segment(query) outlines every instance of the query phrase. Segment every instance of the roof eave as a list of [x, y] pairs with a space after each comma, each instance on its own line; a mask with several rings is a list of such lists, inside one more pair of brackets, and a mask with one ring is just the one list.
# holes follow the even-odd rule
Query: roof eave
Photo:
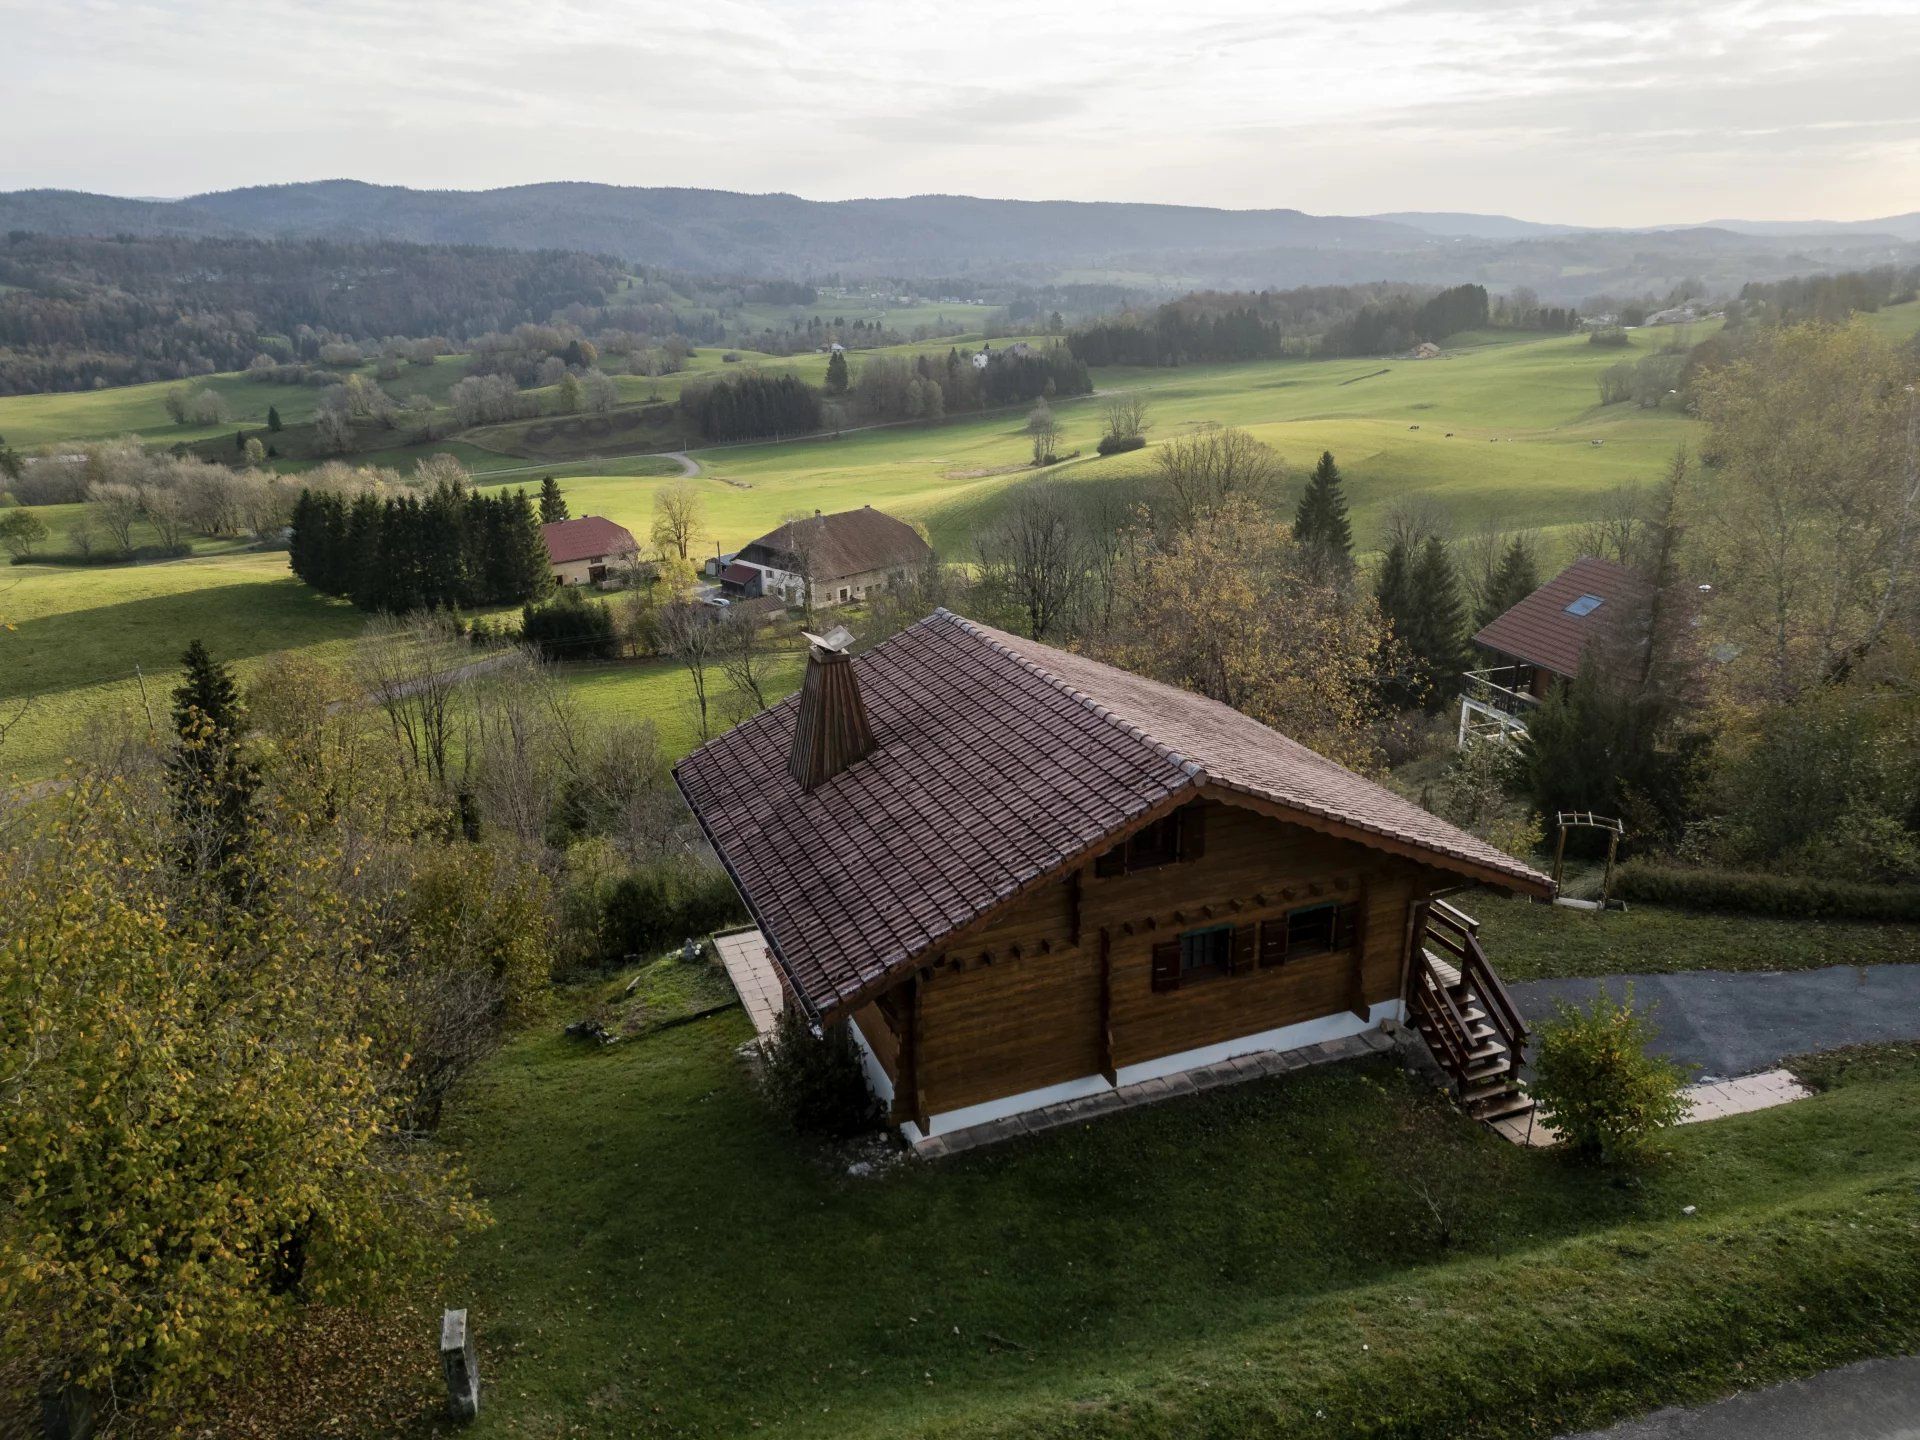
[[1259, 792], [1215, 779], [1208, 779], [1202, 788], [1224, 800], [1318, 832], [1454, 873], [1493, 888], [1549, 899], [1554, 895], [1554, 883], [1546, 876], [1515, 860], [1510, 869], [1471, 860], [1423, 843], [1310, 808], [1278, 801]]

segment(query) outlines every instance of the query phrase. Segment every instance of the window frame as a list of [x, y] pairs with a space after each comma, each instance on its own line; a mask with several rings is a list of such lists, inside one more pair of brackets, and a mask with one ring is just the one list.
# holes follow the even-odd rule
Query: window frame
[[[1232, 973], [1235, 927], [1230, 922], [1184, 930], [1178, 937], [1181, 949], [1180, 984], [1227, 976]], [[1216, 956], [1205, 953], [1215, 949], [1220, 953]]]

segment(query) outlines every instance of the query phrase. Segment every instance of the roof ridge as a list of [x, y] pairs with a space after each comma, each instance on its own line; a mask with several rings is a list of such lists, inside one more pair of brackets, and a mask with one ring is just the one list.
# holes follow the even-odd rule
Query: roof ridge
[[1156, 738], [1141, 726], [1077, 688], [1035, 660], [986, 633], [984, 627], [940, 605], [926, 620], [944, 619], [960, 627], [995, 651], [1010, 659], [1104, 720], [1129, 734], [1194, 779], [1203, 781], [1209, 777], [1204, 766]]

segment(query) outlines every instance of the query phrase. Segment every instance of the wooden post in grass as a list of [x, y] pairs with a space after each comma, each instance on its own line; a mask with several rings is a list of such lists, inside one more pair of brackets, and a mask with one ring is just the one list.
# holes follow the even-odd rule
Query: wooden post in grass
[[459, 1422], [476, 1419], [480, 1408], [477, 1357], [465, 1309], [446, 1309], [443, 1313], [440, 1348], [450, 1416]]

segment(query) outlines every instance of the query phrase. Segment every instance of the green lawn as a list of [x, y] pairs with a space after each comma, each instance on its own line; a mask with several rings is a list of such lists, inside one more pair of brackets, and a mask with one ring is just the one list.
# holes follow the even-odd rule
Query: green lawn
[[1700, 970], [1775, 971], [1820, 968], [1838, 964], [1920, 963], [1920, 927], [1877, 923], [1792, 919], [1700, 912], [1635, 904], [1627, 912], [1586, 912], [1483, 894], [1468, 898], [1465, 906], [1481, 923], [1481, 935], [1490, 960], [1504, 979], [1514, 982], [1546, 978]]
[[467, 1162], [498, 1223], [464, 1248], [445, 1298], [473, 1313], [490, 1387], [481, 1435], [1102, 1436], [1541, 1436], [1655, 1404], [1920, 1343], [1919, 1069], [1911, 1063], [1858, 1072], [1811, 1102], [1674, 1132], [1670, 1161], [1631, 1186], [1498, 1141], [1381, 1060], [1309, 1071], [1179, 1100], [932, 1164], [911, 1162], [865, 1179], [781, 1128], [734, 1053], [751, 1029], [738, 1009], [604, 1050], [561, 1039], [555, 1021], [509, 1045], [462, 1098], [446, 1138]]
[[221, 659], [237, 661], [244, 678], [260, 660], [285, 650], [305, 649], [325, 657], [341, 657], [367, 618], [346, 604], [321, 597], [289, 575], [284, 552], [240, 552], [159, 563], [94, 567], [19, 566], [0, 570], [0, 614], [15, 628], [0, 631], [0, 717], [10, 713], [16, 701], [30, 699], [30, 707], [0, 752], [0, 774], [39, 779], [59, 767], [93, 723], [142, 715], [142, 685], [162, 724], [182, 650], [196, 637]]

